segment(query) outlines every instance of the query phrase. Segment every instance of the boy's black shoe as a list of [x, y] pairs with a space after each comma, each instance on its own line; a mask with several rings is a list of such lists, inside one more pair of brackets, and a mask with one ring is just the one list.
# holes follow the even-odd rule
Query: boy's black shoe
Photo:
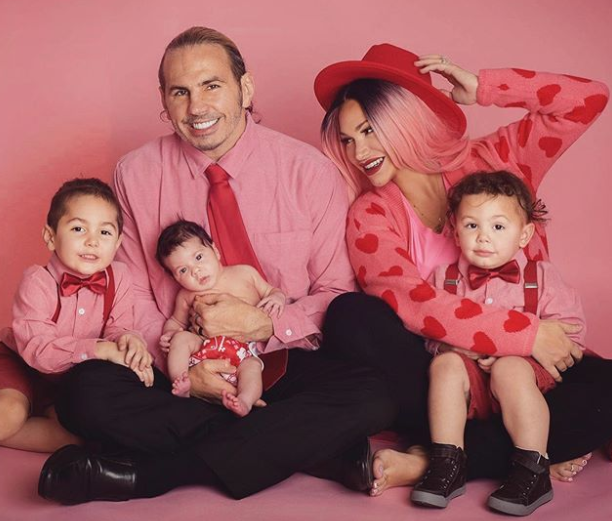
[[550, 461], [536, 451], [515, 448], [510, 475], [500, 488], [490, 495], [488, 502], [488, 506], [493, 509], [508, 514], [518, 516], [527, 516], [554, 497], [549, 473]]
[[467, 458], [464, 450], [453, 445], [433, 443], [431, 449], [429, 457], [429, 467], [422, 479], [414, 488], [411, 495], [411, 500], [415, 503], [426, 506], [445, 508], [451, 500], [465, 493], [466, 471]]

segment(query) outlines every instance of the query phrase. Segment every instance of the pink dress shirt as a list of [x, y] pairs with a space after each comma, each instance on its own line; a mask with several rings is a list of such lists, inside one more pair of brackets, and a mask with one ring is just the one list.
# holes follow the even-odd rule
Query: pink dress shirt
[[[536, 316], [542, 319], [554, 319], [573, 324], [581, 325], [582, 329], [576, 333], [568, 334], [573, 341], [583, 349], [585, 348], [586, 326], [584, 314], [580, 299], [575, 290], [565, 284], [556, 268], [549, 262], [541, 260], [538, 264], [538, 292], [539, 296]], [[515, 256], [521, 271], [521, 279], [516, 285], [499, 278], [493, 278], [479, 288], [471, 289], [467, 280], [469, 262], [461, 255], [458, 265], [460, 275], [456, 295], [485, 306], [498, 306], [520, 312], [524, 310], [524, 283], [523, 274], [527, 260], [522, 250]], [[435, 288], [443, 289], [447, 265], [437, 268], [432, 274], [430, 281]], [[429, 339], [426, 343], [427, 348], [432, 354], [436, 354], [441, 343]]]
[[[46, 267], [35, 265], [26, 269], [14, 299], [12, 327], [3, 329], [0, 333], [0, 339], [9, 347], [18, 352], [27, 364], [40, 372], [49, 374], [65, 372], [74, 365], [89, 359], [95, 359], [95, 347], [103, 325], [104, 295], [98, 295], [84, 288], [69, 297], [59, 297], [58, 288], [62, 275], [69, 271], [54, 254]], [[128, 332], [137, 334], [133, 329], [133, 317], [130, 273], [124, 264], [114, 261], [112, 265], [115, 281], [115, 298], [105, 330], [104, 340], [117, 341], [120, 336]], [[52, 320], [57, 308], [58, 297], [61, 301], [61, 308], [56, 324]]]
[[[405, 198], [395, 183], [389, 183], [382, 188], [370, 190], [359, 197], [350, 209], [347, 230], [347, 241], [351, 263], [361, 286], [366, 292], [385, 299], [398, 314], [407, 329], [424, 337], [438, 340], [457, 347], [479, 351], [490, 349], [492, 341], [498, 355], [530, 356], [540, 320], [529, 313], [513, 312], [494, 305], [484, 307], [477, 316], [469, 314], [469, 301], [435, 288], [424, 281], [411, 246], [414, 217], [406, 212]], [[599, 82], [576, 77], [516, 69], [480, 70], [477, 102], [484, 106], [494, 104], [500, 107], [521, 107], [527, 111], [524, 117], [484, 137], [469, 141], [470, 154], [461, 169], [444, 173], [446, 186], [453, 185], [466, 175], [478, 171], [508, 170], [519, 176], [536, 191], [547, 172], [567, 148], [595, 121], [608, 102], [608, 88]], [[528, 258], [539, 260], [548, 258], [544, 230], [539, 226], [526, 251]], [[435, 259], [437, 264], [448, 261], [444, 259]]]
[[[251, 243], [270, 284], [281, 289], [288, 297], [288, 304], [280, 317], [273, 318], [274, 334], [260, 350], [267, 352], [287, 347], [316, 348], [326, 308], [334, 297], [355, 287], [344, 239], [346, 214], [348, 207], [345, 184], [333, 164], [313, 147], [257, 124], [248, 115], [246, 130], [233, 148], [220, 159], [219, 164], [228, 172]], [[125, 222], [123, 244], [117, 256], [130, 267], [134, 280], [135, 318], [137, 328], [143, 332], [151, 352], [157, 353], [163, 323], [172, 315], [178, 285], [155, 260], [156, 241], [164, 228], [181, 218], [197, 222], [209, 230], [206, 208], [209, 184], [204, 172], [212, 162], [209, 157], [173, 134], [150, 142], [120, 159], [115, 172], [114, 186], [124, 212]], [[165, 357], [156, 356], [156, 364], [164, 371]]]

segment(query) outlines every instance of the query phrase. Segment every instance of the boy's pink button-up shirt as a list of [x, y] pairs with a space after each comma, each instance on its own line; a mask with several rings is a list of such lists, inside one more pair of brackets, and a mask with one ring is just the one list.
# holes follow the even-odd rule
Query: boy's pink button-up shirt
[[[59, 297], [58, 286], [64, 273], [69, 271], [54, 254], [46, 267], [35, 265], [26, 269], [14, 299], [12, 327], [3, 329], [0, 333], [1, 341], [20, 354], [27, 364], [43, 373], [63, 373], [78, 363], [95, 358], [95, 350], [103, 325], [104, 295], [97, 294], [84, 288], [71, 296]], [[133, 312], [130, 274], [124, 263], [112, 262], [115, 284], [115, 297], [109, 318], [104, 331], [104, 339], [116, 342], [122, 334], [133, 332]], [[61, 301], [61, 309], [56, 323], [52, 321], [58, 305], [58, 297]]]
[[[326, 308], [336, 295], [355, 290], [353, 274], [348, 260], [345, 243], [345, 223], [348, 204], [346, 185], [332, 163], [313, 147], [255, 123], [249, 116], [246, 129], [237, 144], [217, 162], [228, 172], [251, 243], [269, 282], [283, 291], [290, 300], [280, 318], [273, 318], [274, 335], [261, 349], [268, 352], [286, 347], [316, 348]], [[130, 267], [134, 281], [135, 314], [136, 326], [144, 335], [152, 352], [156, 353], [164, 321], [172, 314], [178, 285], [155, 260], [156, 243], [162, 230], [180, 218], [200, 223], [209, 231], [206, 208], [209, 184], [204, 172], [212, 160], [174, 134], [157, 139], [130, 153], [120, 160], [115, 171], [114, 183], [125, 217], [124, 239], [118, 257]], [[164, 369], [165, 357], [156, 356], [156, 364]]]

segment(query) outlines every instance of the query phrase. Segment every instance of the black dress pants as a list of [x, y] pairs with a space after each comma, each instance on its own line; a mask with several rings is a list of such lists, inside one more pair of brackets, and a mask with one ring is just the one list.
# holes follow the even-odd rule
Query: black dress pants
[[[123, 449], [147, 461], [148, 468], [164, 455], [181, 453], [181, 460], [193, 465], [206, 464], [235, 498], [245, 497], [281, 481], [297, 471], [309, 469], [341, 453], [356, 441], [390, 426], [396, 415], [395, 406], [388, 393], [386, 383], [371, 370], [350, 361], [330, 360], [319, 353], [294, 349], [289, 352], [288, 373], [262, 397], [269, 405], [255, 409], [244, 418], [237, 418], [223, 407], [192, 398], [178, 398], [171, 394], [169, 381], [157, 370], [153, 388], [145, 388], [132, 371], [119, 365], [101, 361], [90, 361], [79, 364], [68, 373], [63, 393], [57, 404], [58, 417], [66, 428], [88, 440], [100, 442], [103, 446]], [[185, 458], [186, 451], [193, 453], [193, 459]], [[174, 465], [169, 472], [181, 472]]]
[[[429, 440], [427, 412], [428, 368], [432, 356], [425, 351], [423, 338], [406, 330], [396, 313], [383, 300], [360, 293], [347, 293], [336, 298], [329, 307], [324, 332], [325, 346], [329, 355], [337, 359], [354, 360], [374, 368], [388, 383], [399, 411], [396, 426], [399, 432], [407, 434], [412, 441], [422, 443]], [[551, 415], [548, 451], [552, 463], [560, 462], [584, 455], [612, 439], [612, 360], [584, 356], [583, 361], [563, 373], [563, 383], [545, 395]], [[498, 478], [507, 475], [513, 447], [499, 415], [487, 420], [471, 420], [466, 423], [465, 446], [468, 457], [468, 478]]]

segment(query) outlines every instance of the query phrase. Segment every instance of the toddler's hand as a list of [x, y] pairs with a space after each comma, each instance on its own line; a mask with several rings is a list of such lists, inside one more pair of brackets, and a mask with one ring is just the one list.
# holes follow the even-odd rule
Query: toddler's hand
[[257, 305], [258, 308], [262, 309], [270, 316], [274, 316], [279, 317], [283, 311], [286, 301], [286, 297], [281, 291], [277, 290], [272, 292], [269, 296], [262, 299]]
[[119, 350], [125, 353], [125, 364], [133, 370], [143, 371], [148, 368], [151, 368], [153, 361], [152, 355], [148, 352], [146, 344], [139, 336], [129, 333], [128, 333], [121, 336], [118, 341], [117, 344]]

